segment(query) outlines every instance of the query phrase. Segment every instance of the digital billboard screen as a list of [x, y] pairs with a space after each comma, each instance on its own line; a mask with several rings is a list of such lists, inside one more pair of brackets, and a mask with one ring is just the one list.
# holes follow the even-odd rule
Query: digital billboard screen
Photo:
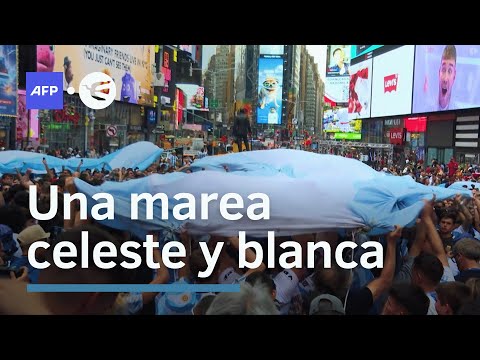
[[351, 59], [353, 59], [362, 55], [366, 54], [383, 46], [384, 45], [351, 45]]
[[415, 67], [413, 93], [413, 113], [433, 112], [480, 107], [480, 45], [417, 45], [415, 53]]
[[358, 119], [353, 120], [349, 119], [348, 108], [338, 108], [336, 109], [330, 109], [324, 112], [323, 125], [323, 131], [326, 133], [335, 133], [335, 139], [342, 139], [357, 140], [361, 139], [362, 120]]
[[283, 55], [284, 53], [284, 45], [260, 45], [259, 51], [260, 49], [260, 54], [269, 55]]
[[272, 124], [277, 125], [282, 123], [282, 97], [283, 75], [283, 56], [265, 55], [259, 58], [258, 85], [259, 93], [258, 93], [257, 116], [257, 123], [262, 124]]
[[371, 58], [357, 63], [350, 66], [349, 92], [348, 105], [349, 120], [370, 117], [371, 103], [372, 66], [372, 60]]
[[176, 84], [176, 87], [184, 92], [185, 98], [183, 101], [186, 103], [186, 109], [189, 110], [208, 111], [208, 108], [205, 107], [205, 93], [204, 88], [194, 84]]
[[17, 66], [18, 68], [17, 59], [17, 45], [0, 45], [0, 115], [12, 116], [13, 117], [17, 115]]
[[348, 88], [350, 76], [350, 45], [329, 45], [327, 48], [327, 63], [326, 72], [325, 95], [329, 101], [337, 103], [342, 103], [346, 104], [348, 101]]
[[373, 57], [373, 67], [371, 117], [377, 117], [407, 114], [411, 114], [414, 57], [415, 45], [405, 45], [377, 56]]
[[73, 86], [74, 91], [78, 93], [81, 80], [88, 74], [95, 72], [103, 72], [114, 79], [117, 89], [116, 94], [116, 100], [142, 105], [153, 105], [153, 98], [154, 94], [152, 66], [155, 62], [155, 56], [154, 45], [37, 45], [37, 72], [64, 72], [64, 91]]

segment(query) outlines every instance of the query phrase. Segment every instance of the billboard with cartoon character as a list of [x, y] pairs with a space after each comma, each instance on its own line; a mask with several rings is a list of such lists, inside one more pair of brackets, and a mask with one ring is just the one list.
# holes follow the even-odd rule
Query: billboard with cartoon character
[[277, 125], [282, 123], [282, 97], [283, 75], [283, 57], [274, 55], [263, 55], [259, 58], [258, 87], [259, 91], [258, 95], [257, 114], [257, 123], [262, 124], [273, 124]]
[[71, 86], [78, 94], [80, 81], [88, 74], [94, 72], [103, 72], [114, 79], [117, 89], [116, 100], [141, 105], [153, 105], [153, 83], [152, 66], [154, 62], [154, 45], [37, 45], [37, 71], [52, 71], [64, 73], [64, 92]]
[[11, 116], [17, 116], [17, 49], [16, 45], [0, 45], [0, 115]]

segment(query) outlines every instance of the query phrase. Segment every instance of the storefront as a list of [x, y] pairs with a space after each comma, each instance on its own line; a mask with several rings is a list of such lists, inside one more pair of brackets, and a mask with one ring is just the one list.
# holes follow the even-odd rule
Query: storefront
[[0, 116], [0, 148], [10, 149], [12, 144], [11, 138], [12, 126], [12, 122], [15, 118], [12, 117]]
[[86, 129], [85, 122], [86, 107], [77, 95], [70, 95], [64, 94], [64, 109], [60, 110], [40, 110], [38, 114], [38, 118], [40, 125], [40, 145], [50, 150], [61, 149], [76, 148], [83, 151], [85, 148], [85, 133]]
[[364, 119], [362, 122], [362, 137], [361, 141], [368, 143], [374, 143], [381, 144], [385, 143], [384, 138], [385, 134], [384, 133], [384, 121], [381, 119]]
[[427, 117], [408, 117], [404, 119], [406, 134], [406, 149], [410, 149], [410, 153], [409, 158], [415, 162], [421, 160], [425, 161], [425, 136], [427, 124]]
[[146, 140], [145, 139], [145, 134], [142, 128], [142, 126], [138, 125], [128, 125], [127, 130], [127, 144], [131, 144], [137, 142]]
[[111, 152], [130, 144], [138, 139], [144, 140], [145, 136], [141, 130], [142, 121], [140, 113], [140, 106], [123, 102], [116, 101], [105, 109], [95, 111], [95, 118], [93, 122], [94, 134], [94, 139], [93, 143], [95, 148], [101, 153], [107, 151]]
[[426, 138], [427, 154], [426, 159], [427, 164], [430, 164], [435, 159], [440, 163], [448, 163], [454, 154], [454, 144], [455, 122], [456, 117], [454, 113], [449, 114], [432, 115], [427, 118]]
[[404, 167], [406, 158], [405, 149], [405, 137], [404, 120], [401, 118], [390, 118], [388, 119], [384, 119], [383, 129], [384, 135], [384, 143], [393, 145], [393, 163]]

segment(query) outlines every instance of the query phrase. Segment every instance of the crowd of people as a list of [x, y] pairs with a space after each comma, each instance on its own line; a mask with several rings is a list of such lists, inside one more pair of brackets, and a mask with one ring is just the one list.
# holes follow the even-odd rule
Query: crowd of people
[[[480, 193], [473, 189], [471, 198], [458, 195], [452, 199], [426, 202], [414, 228], [396, 228], [385, 236], [369, 237], [366, 233], [337, 231], [276, 238], [275, 268], [267, 268], [263, 262], [256, 269], [239, 269], [239, 238], [224, 238], [207, 234], [202, 236], [178, 235], [188, 251], [182, 259], [186, 265], [179, 270], [169, 270], [163, 263], [160, 249], [155, 249], [154, 258], [161, 266], [156, 272], [146, 266], [144, 247], [137, 250], [143, 264], [138, 270], [105, 270], [92, 266], [88, 269], [76, 268], [67, 272], [54, 266], [40, 270], [31, 265], [27, 255], [29, 247], [41, 239], [52, 244], [67, 240], [81, 247], [81, 231], [89, 230], [90, 247], [107, 239], [119, 248], [127, 240], [142, 241], [129, 232], [107, 228], [92, 219], [80, 220], [79, 205], [75, 200], [70, 207], [71, 219], [64, 219], [63, 195], [76, 193], [74, 177], [96, 186], [108, 181], [127, 181], [147, 176], [181, 171], [189, 173], [192, 159], [182, 161], [173, 150], [143, 171], [136, 168], [105, 170], [81, 170], [82, 159], [76, 172], [65, 169], [59, 174], [44, 161], [46, 175], [34, 176], [31, 172], [2, 175], [0, 197], [0, 262], [3, 277], [0, 281], [0, 313], [19, 314], [175, 314], [184, 315], [215, 314], [348, 315], [367, 314], [428, 315], [480, 314]], [[324, 261], [324, 254], [320, 249], [315, 252], [315, 268], [280, 268], [279, 259], [285, 251], [280, 245], [286, 241], [297, 241], [305, 252], [307, 242], [328, 241], [333, 251], [341, 241], [353, 240], [358, 244], [371, 240], [379, 241], [385, 249], [383, 269], [366, 269], [360, 265], [352, 270], [345, 270], [333, 260], [330, 267]], [[169, 283], [240, 284], [240, 292], [232, 293], [26, 293], [24, 286], [28, 284], [67, 283], [165, 284]], [[382, 170], [397, 175], [409, 175], [425, 185], [449, 184], [458, 180], [477, 179], [479, 173], [476, 165], [462, 167], [453, 159], [444, 166], [434, 160], [430, 166], [409, 160], [405, 167], [393, 166]], [[50, 208], [51, 185], [57, 185], [59, 198], [57, 215], [49, 221], [37, 221], [30, 213], [28, 192], [32, 184], [37, 188], [37, 210], [44, 214]], [[207, 278], [200, 278], [198, 273], [206, 270], [208, 264], [199, 246], [204, 240], [212, 250], [219, 241], [226, 242], [213, 273]], [[357, 248], [343, 253], [344, 259], [359, 259], [364, 250]], [[52, 258], [53, 251], [52, 247], [42, 252], [37, 250], [37, 256], [47, 260]], [[268, 258], [267, 239], [255, 239], [264, 247], [264, 259]], [[247, 261], [255, 260], [255, 252], [248, 248], [244, 254]], [[77, 261], [81, 261], [84, 252], [78, 252]], [[200, 157], [210, 156], [204, 148]]]

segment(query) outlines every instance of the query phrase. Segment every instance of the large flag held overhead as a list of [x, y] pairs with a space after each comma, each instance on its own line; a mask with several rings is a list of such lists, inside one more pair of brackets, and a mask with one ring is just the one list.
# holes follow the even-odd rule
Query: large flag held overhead
[[[467, 190], [455, 190], [421, 185], [408, 176], [398, 177], [379, 173], [359, 161], [331, 155], [324, 155], [292, 150], [275, 150], [251, 152], [204, 158], [195, 162], [191, 174], [177, 173], [151, 176], [123, 183], [107, 183], [96, 188], [78, 179], [75, 183], [79, 191], [86, 194], [89, 200], [89, 209], [97, 203], [92, 197], [95, 193], [104, 192], [111, 193], [115, 201], [115, 220], [104, 220], [106, 225], [120, 229], [129, 229], [141, 237], [154, 230], [177, 232], [184, 229], [193, 234], [212, 234], [235, 237], [240, 229], [255, 237], [266, 237], [268, 231], [274, 231], [279, 236], [342, 229], [366, 229], [371, 235], [388, 233], [397, 224], [403, 226], [412, 225], [424, 206], [423, 199], [431, 199], [434, 193], [438, 199], [453, 197], [459, 192], [469, 195]], [[168, 198], [168, 204], [155, 201], [153, 220], [146, 220], [146, 201], [139, 202], [139, 220], [131, 220], [131, 193], [165, 194]], [[237, 205], [227, 210], [231, 214], [238, 214], [239, 220], [226, 220], [220, 211], [222, 197], [232, 193], [238, 194]], [[269, 219], [252, 220], [250, 205], [261, 204], [268, 208]], [[177, 220], [173, 217], [175, 205], [190, 202], [189, 219]], [[219, 194], [214, 200], [202, 205], [202, 194]], [[180, 193], [192, 194], [194, 201], [173, 198]], [[268, 204], [252, 197], [260, 192], [268, 197]], [[162, 217], [162, 206], [168, 206], [168, 219]], [[262, 208], [254, 211], [257, 215], [266, 209]], [[208, 220], [204, 214], [208, 207]], [[186, 214], [187, 208], [180, 212]]]
[[47, 173], [42, 162], [45, 157], [48, 167], [60, 172], [63, 168], [75, 171], [79, 165], [81, 159], [83, 159], [83, 163], [79, 170], [92, 169], [100, 170], [103, 166], [107, 170], [111, 170], [117, 168], [133, 168], [138, 167], [140, 170], [144, 170], [159, 158], [163, 150], [151, 142], [142, 141], [129, 145], [117, 151], [98, 159], [87, 158], [80, 158], [60, 159], [56, 157], [34, 152], [19, 151], [17, 150], [0, 152], [0, 174], [9, 173], [15, 173], [17, 168], [23, 174], [27, 169], [31, 169], [33, 173], [38, 174]]

